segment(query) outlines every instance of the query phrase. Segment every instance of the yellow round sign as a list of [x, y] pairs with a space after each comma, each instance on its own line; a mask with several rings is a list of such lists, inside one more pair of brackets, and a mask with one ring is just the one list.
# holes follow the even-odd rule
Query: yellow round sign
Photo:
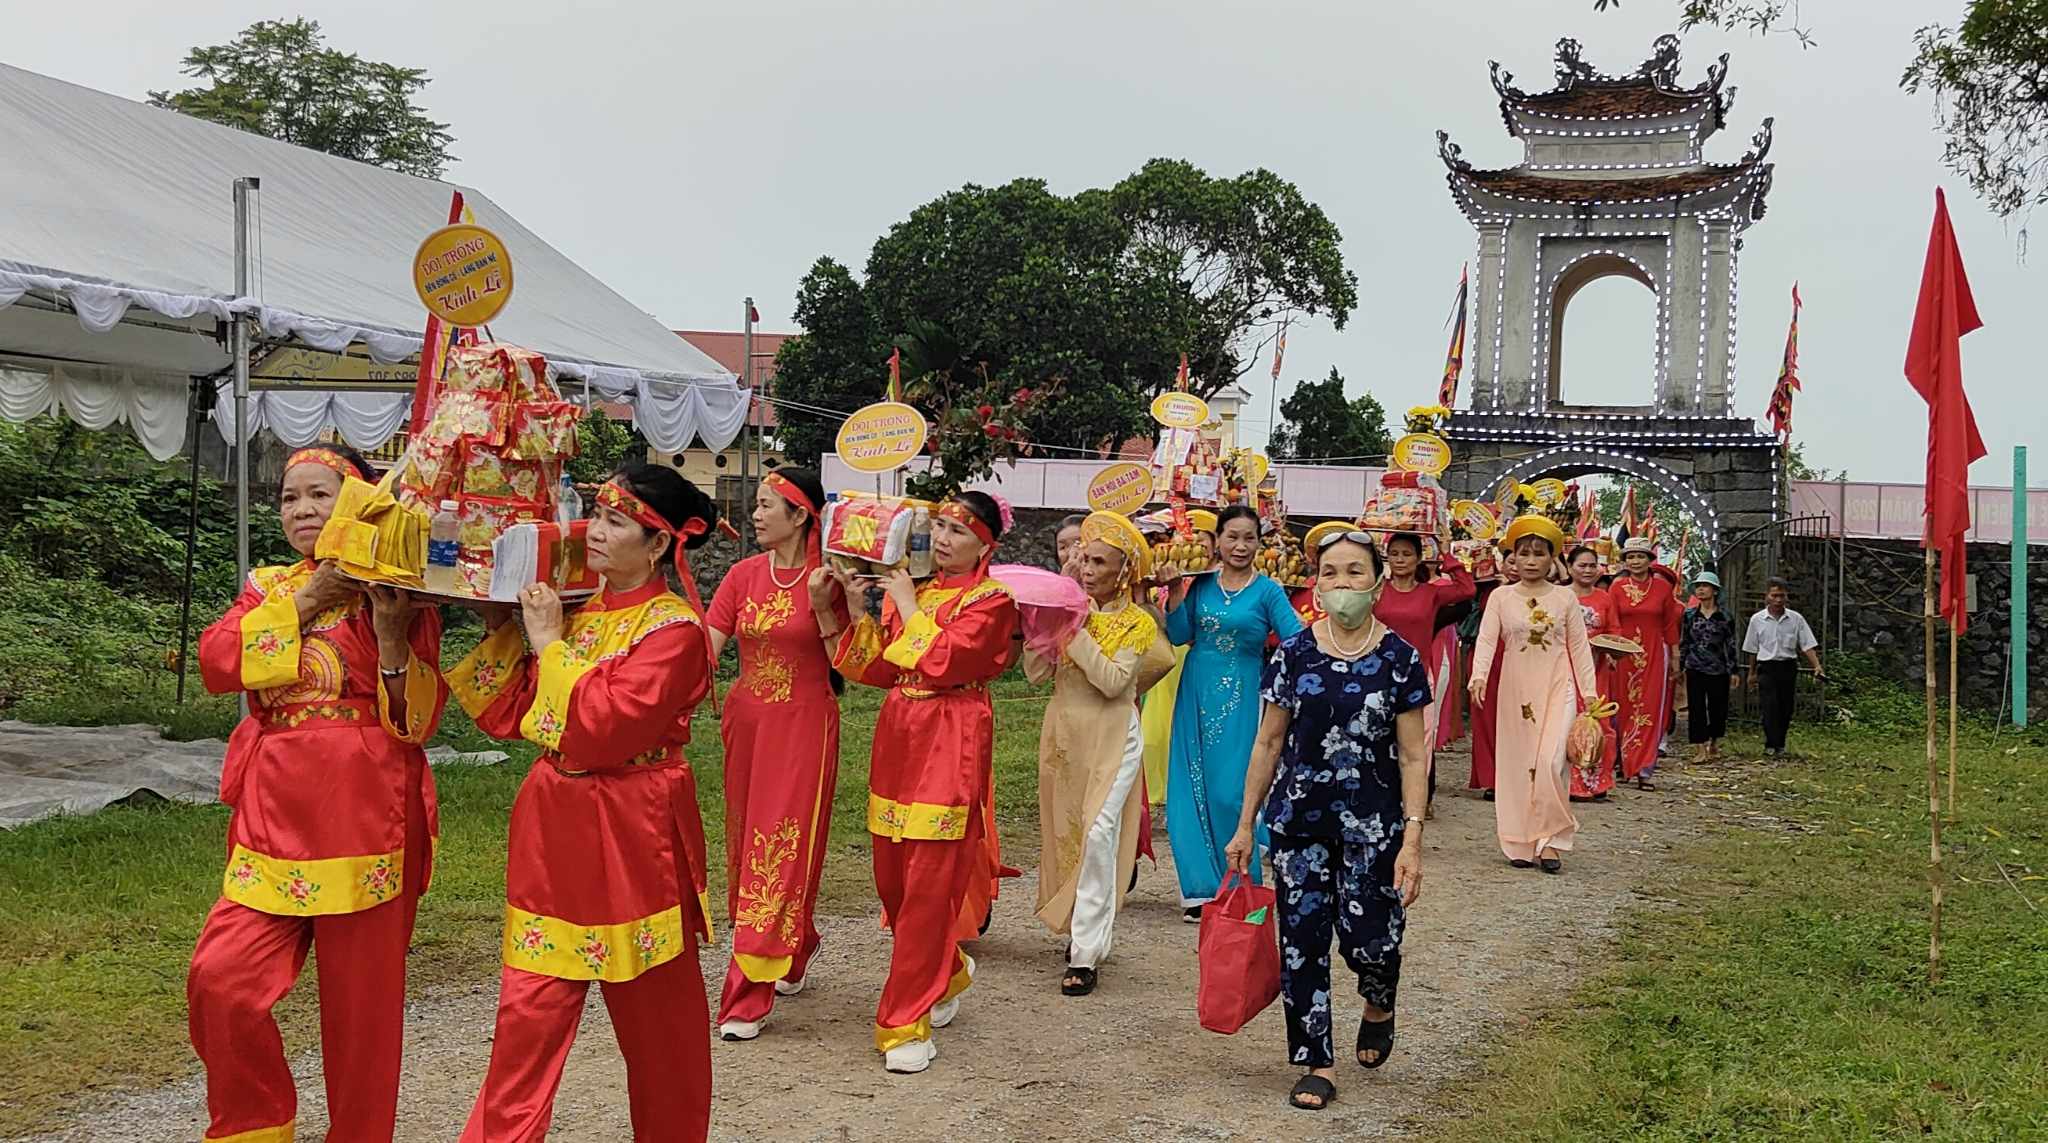
[[511, 296], [514, 282], [512, 262], [504, 245], [493, 232], [471, 223], [456, 223], [431, 233], [419, 246], [412, 266], [416, 293], [429, 312], [452, 326], [469, 327], [481, 326], [497, 316]]
[[1473, 500], [1457, 500], [1450, 505], [1451, 518], [1465, 529], [1472, 538], [1483, 541], [1492, 539], [1499, 531], [1500, 519], [1494, 506]]
[[1157, 395], [1152, 403], [1151, 410], [1153, 417], [1159, 424], [1171, 428], [1195, 428], [1209, 421], [1210, 412], [1206, 402], [1190, 393], [1171, 391]]
[[1391, 458], [1393, 466], [1399, 470], [1419, 472], [1434, 476], [1440, 474], [1447, 468], [1451, 458], [1450, 446], [1443, 438], [1433, 433], [1408, 433], [1394, 443]]
[[1152, 475], [1148, 466], [1132, 462], [1122, 462], [1105, 467], [1092, 478], [1087, 490], [1087, 502], [1091, 509], [1129, 516], [1149, 502], [1152, 490]]
[[1537, 493], [1541, 503], [1547, 506], [1563, 505], [1567, 496], [1567, 488], [1562, 480], [1555, 478], [1545, 478], [1534, 483], [1531, 487]]
[[851, 468], [864, 473], [881, 473], [899, 468], [923, 450], [927, 434], [927, 422], [918, 410], [906, 404], [885, 401], [871, 404], [858, 410], [843, 423], [837, 434], [836, 449], [839, 458]]

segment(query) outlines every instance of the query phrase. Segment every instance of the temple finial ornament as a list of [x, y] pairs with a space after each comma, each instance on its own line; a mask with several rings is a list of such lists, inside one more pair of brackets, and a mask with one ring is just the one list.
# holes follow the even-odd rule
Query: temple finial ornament
[[1592, 66], [1581, 59], [1582, 45], [1577, 39], [1566, 37], [1558, 40], [1556, 46], [1555, 69], [1556, 82], [1559, 89], [1569, 89], [1582, 81], [1594, 79], [1596, 74]]
[[1636, 69], [1635, 76], [1652, 80], [1661, 88], [1672, 91], [1677, 86], [1680, 63], [1680, 40], [1675, 34], [1664, 34], [1654, 42], [1652, 56]]

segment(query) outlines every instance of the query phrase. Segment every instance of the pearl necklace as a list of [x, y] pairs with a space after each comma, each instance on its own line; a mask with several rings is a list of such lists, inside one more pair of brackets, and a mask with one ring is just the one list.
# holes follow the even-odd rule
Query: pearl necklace
[[1338, 657], [1348, 660], [1356, 660], [1376, 643], [1372, 637], [1376, 628], [1380, 626], [1379, 620], [1375, 619], [1368, 623], [1365, 641], [1355, 650], [1345, 648], [1338, 636], [1339, 626], [1332, 620], [1327, 624], [1326, 629], [1331, 646], [1337, 651]]
[[788, 591], [803, 583], [805, 578], [807, 562], [801, 563], [795, 568], [796, 576], [790, 583], [783, 583], [776, 574], [776, 568], [774, 562], [774, 555], [771, 551], [768, 555], [769, 561], [767, 567], [772, 582], [779, 590]]

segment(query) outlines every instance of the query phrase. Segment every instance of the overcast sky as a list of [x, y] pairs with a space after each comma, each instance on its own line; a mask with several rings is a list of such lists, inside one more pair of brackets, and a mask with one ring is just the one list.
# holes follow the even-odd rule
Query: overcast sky
[[[1498, 58], [1527, 90], [1548, 87], [1554, 40], [1572, 34], [1601, 71], [1629, 72], [1672, 23], [1678, 0], [1626, 0], [1620, 12], [1594, 13], [1591, 0], [1173, 1], [782, 0], [774, 4], [504, 0], [482, 7], [359, 0], [187, 5], [100, 0], [87, 21], [66, 5], [18, 5], [6, 16], [5, 62], [125, 96], [184, 84], [176, 63], [192, 45], [224, 42], [252, 20], [302, 14], [320, 19], [333, 46], [429, 71], [425, 106], [457, 136], [451, 179], [478, 188], [637, 304], [676, 328], [737, 328], [743, 295], [755, 296], [766, 329], [790, 329], [796, 282], [821, 253], [861, 268], [874, 237], [917, 205], [959, 185], [1040, 176], [1062, 193], [1112, 183], [1154, 156], [1183, 157], [1219, 176], [1263, 165], [1295, 183], [1340, 226], [1361, 299], [1345, 331], [1314, 320], [1291, 333], [1283, 386], [1339, 368], [1354, 394], [1372, 391], [1392, 413], [1433, 397], [1458, 268], [1473, 252], [1473, 232], [1448, 198], [1433, 132], [1446, 128], [1477, 166], [1511, 166], [1520, 148], [1503, 130], [1485, 63]], [[1761, 418], [1778, 365], [1795, 277], [1805, 299], [1799, 432], [1811, 461], [1865, 479], [1918, 480], [1924, 463], [1924, 417], [1900, 370], [1937, 184], [1946, 184], [1985, 328], [1966, 340], [1966, 379], [1991, 456], [1972, 471], [1978, 484], [2009, 483], [2011, 445], [2048, 445], [2048, 407], [2035, 348], [2047, 296], [2040, 259], [2023, 261], [2017, 237], [1941, 167], [1931, 101], [1897, 90], [1916, 26], [1958, 18], [1963, 0], [1807, 0], [1803, 8], [1820, 46], [1805, 51], [1791, 38], [1694, 33], [1685, 40], [1684, 83], [1727, 50], [1740, 97], [1709, 158], [1734, 161], [1763, 116], [1777, 116], [1769, 215], [1747, 233], [1740, 280], [1739, 412]], [[1571, 309], [1566, 394], [1577, 401], [1619, 401], [1649, 392], [1650, 294], [1618, 278], [1587, 288]], [[1263, 436], [1270, 389], [1264, 361], [1249, 376], [1248, 436]]]

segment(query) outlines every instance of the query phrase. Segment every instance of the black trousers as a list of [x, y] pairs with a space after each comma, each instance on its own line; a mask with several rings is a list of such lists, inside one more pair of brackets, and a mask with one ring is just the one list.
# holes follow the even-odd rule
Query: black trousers
[[1773, 661], [1760, 661], [1756, 665], [1764, 740], [1767, 749], [1784, 750], [1793, 714], [1798, 660], [1786, 659]]
[[1689, 741], [1696, 746], [1725, 737], [1731, 678], [1728, 674], [1688, 671], [1686, 675]]

